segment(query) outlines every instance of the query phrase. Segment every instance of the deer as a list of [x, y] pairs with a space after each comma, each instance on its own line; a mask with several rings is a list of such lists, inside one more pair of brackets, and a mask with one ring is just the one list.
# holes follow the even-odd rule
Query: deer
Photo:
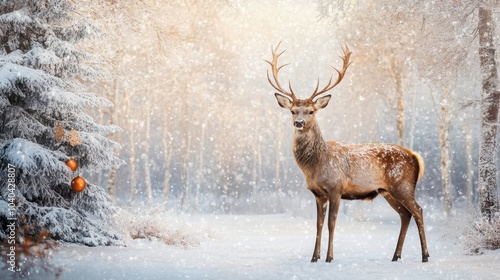
[[395, 252], [392, 259], [393, 263], [401, 258], [402, 249], [412, 216], [417, 225], [422, 251], [422, 262], [428, 262], [429, 254], [425, 235], [423, 211], [416, 201], [415, 192], [417, 182], [422, 178], [425, 168], [424, 160], [418, 153], [395, 144], [378, 143], [356, 144], [344, 144], [337, 142], [324, 140], [315, 116], [318, 111], [326, 107], [331, 99], [331, 94], [323, 95], [338, 85], [342, 80], [348, 68], [351, 64], [350, 57], [352, 53], [346, 44], [342, 49], [344, 55], [340, 57], [343, 61], [342, 70], [335, 69], [337, 73], [337, 79], [332, 84], [333, 74], [327, 84], [319, 90], [319, 77], [315, 90], [308, 99], [297, 99], [289, 80], [289, 91], [282, 87], [278, 78], [279, 71], [288, 64], [278, 66], [278, 59], [286, 51], [278, 52], [281, 41], [274, 49], [271, 45], [272, 61], [265, 60], [271, 67], [272, 79], [267, 69], [267, 80], [276, 91], [275, 96], [280, 107], [289, 110], [292, 115], [292, 123], [295, 129], [293, 139], [293, 153], [297, 164], [303, 173], [307, 187], [315, 197], [317, 215], [316, 232], [316, 240], [311, 262], [317, 262], [320, 258], [320, 251], [322, 232], [328, 204], [328, 229], [329, 235], [326, 262], [330, 263], [333, 259], [333, 247], [334, 233], [339, 207], [341, 200], [372, 200], [379, 195], [385, 198], [388, 203], [400, 216], [401, 226]]

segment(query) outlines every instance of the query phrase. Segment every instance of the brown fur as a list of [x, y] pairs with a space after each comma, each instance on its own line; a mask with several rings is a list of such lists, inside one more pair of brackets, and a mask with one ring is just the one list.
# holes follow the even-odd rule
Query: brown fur
[[293, 148], [296, 162], [304, 174], [308, 189], [312, 192], [315, 198], [317, 207], [317, 226], [316, 243], [311, 262], [316, 262], [320, 257], [320, 247], [323, 224], [328, 204], [329, 215], [328, 220], [329, 238], [326, 262], [331, 262], [333, 258], [333, 237], [337, 214], [341, 199], [374, 199], [378, 194], [382, 195], [400, 216], [401, 220], [401, 228], [395, 253], [392, 260], [397, 261], [401, 256], [402, 248], [411, 217], [416, 221], [420, 237], [422, 252], [422, 261], [427, 263], [429, 255], [427, 249], [422, 209], [417, 203], [414, 196], [416, 183], [423, 176], [424, 166], [422, 158], [416, 153], [396, 145], [388, 144], [374, 144], [344, 145], [334, 142], [324, 142], [319, 127], [316, 122], [315, 115], [318, 110], [326, 107], [332, 95], [320, 96], [332, 89], [341, 82], [350, 64], [350, 57], [352, 53], [346, 45], [343, 49], [344, 55], [342, 69], [337, 71], [338, 75], [336, 82], [329, 81], [323, 89], [319, 90], [319, 79], [316, 89], [308, 99], [298, 99], [289, 83], [289, 91], [285, 90], [281, 85], [278, 79], [278, 73], [286, 64], [278, 67], [278, 59], [284, 52], [278, 52], [279, 44], [272, 51], [272, 61], [267, 61], [271, 66], [273, 81], [267, 72], [267, 78], [272, 87], [278, 91], [275, 96], [280, 106], [291, 111], [295, 128]]
[[[321, 98], [314, 102], [310, 100], [294, 100], [289, 102], [277, 96], [280, 105], [291, 110], [296, 128], [293, 144], [293, 150], [297, 164], [304, 174], [308, 189], [312, 192], [315, 197], [317, 205], [317, 227], [316, 244], [311, 262], [316, 262], [320, 257], [320, 247], [323, 221], [326, 215], [327, 205], [329, 203], [329, 216], [328, 220], [329, 236], [328, 250], [326, 261], [333, 261], [333, 236], [340, 199], [355, 200], [353, 199], [370, 200], [381, 194], [400, 215], [402, 224], [397, 246], [393, 258], [393, 262], [400, 258], [403, 244], [411, 217], [415, 217], [420, 235], [422, 251], [422, 261], [426, 262], [429, 256], [427, 248], [423, 222], [423, 215], [421, 207], [416, 202], [414, 197], [416, 184], [423, 174], [424, 167], [422, 158], [415, 152], [393, 144], [368, 144], [344, 145], [333, 141], [325, 142], [315, 118], [315, 113], [326, 106], [330, 97], [326, 96]], [[328, 98], [328, 100], [321, 100], [321, 106], [316, 102], [323, 98]]]

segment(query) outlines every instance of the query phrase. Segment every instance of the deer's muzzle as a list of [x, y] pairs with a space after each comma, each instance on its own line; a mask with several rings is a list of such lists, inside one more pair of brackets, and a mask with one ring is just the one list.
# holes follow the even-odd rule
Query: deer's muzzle
[[294, 122], [294, 126], [298, 129], [303, 129], [305, 126], [305, 121], [303, 120], [297, 120]]

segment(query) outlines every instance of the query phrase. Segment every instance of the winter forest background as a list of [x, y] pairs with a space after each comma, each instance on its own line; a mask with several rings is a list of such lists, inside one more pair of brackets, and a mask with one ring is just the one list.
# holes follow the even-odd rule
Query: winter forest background
[[166, 207], [184, 211], [238, 213], [277, 212], [295, 208], [302, 199], [313, 200], [304, 189], [303, 176], [294, 161], [291, 147], [292, 133], [289, 114], [278, 107], [265, 76], [268, 66], [262, 59], [269, 59], [271, 45], [283, 41], [282, 48], [287, 50], [282, 62], [292, 63], [280, 74], [285, 82], [288, 78], [303, 96], [312, 92], [318, 77], [324, 84], [339, 63], [340, 45], [346, 43], [354, 52], [352, 65], [346, 78], [336, 91], [330, 106], [318, 116], [325, 138], [347, 143], [380, 142], [398, 143], [420, 152], [425, 158], [427, 171], [418, 191], [419, 198], [451, 209], [477, 202], [477, 168], [480, 121], [481, 76], [479, 68], [476, 3], [464, 1], [463, 5], [413, 3], [387, 1], [360, 5], [343, 1], [295, 2], [210, 1], [144, 2], [134, 5], [120, 1], [93, 13], [95, 24], [103, 30], [111, 30], [102, 41], [91, 43], [92, 53], [103, 54], [112, 79], [93, 84], [93, 91], [105, 95], [115, 105], [94, 113], [97, 122], [117, 125], [123, 130], [110, 136], [123, 146], [114, 153], [126, 163], [118, 168], [92, 173], [93, 181], [106, 188], [119, 205], [137, 205], [143, 203], [166, 203]]
[[[330, 105], [317, 115], [324, 138], [346, 143], [386, 142], [399, 144], [421, 153], [426, 162], [426, 173], [417, 187], [417, 201], [428, 211], [454, 217], [459, 212], [483, 207], [479, 187], [481, 181], [493, 204], [488, 219], [498, 215], [498, 149], [482, 151], [480, 144], [485, 135], [499, 136], [481, 129], [488, 101], [484, 95], [485, 79], [499, 103], [498, 72], [481, 59], [494, 52], [490, 62], [499, 59], [496, 46], [500, 45], [500, 3], [494, 0], [428, 1], [383, 0], [373, 1], [305, 0], [301, 1], [187, 0], [161, 1], [157, 0], [55, 1], [24, 0], [16, 1], [0, 0], [0, 157], [0, 167], [6, 175], [11, 164], [16, 166], [16, 215], [20, 227], [32, 223], [38, 234], [45, 228], [57, 239], [88, 245], [122, 245], [120, 234], [113, 226], [113, 216], [117, 209], [128, 209], [131, 213], [153, 208], [166, 212], [204, 214], [272, 214], [314, 215], [314, 201], [293, 158], [291, 116], [279, 107], [266, 77], [272, 46], [281, 43], [283, 63], [291, 63], [279, 73], [282, 81], [290, 80], [300, 98], [312, 93], [318, 79], [323, 86], [340, 63], [341, 46], [347, 44], [353, 52], [351, 65], [344, 80], [334, 91]], [[74, 176], [63, 163], [71, 156], [77, 156], [80, 164], [78, 173], [87, 180], [87, 188], [81, 193], [72, 192], [68, 184]], [[6, 227], [10, 213], [8, 180], [1, 179], [1, 240], [8, 238]], [[75, 147], [53, 140], [59, 123], [65, 132], [78, 131], [82, 143]], [[487, 157], [486, 172], [494, 170], [493, 181], [480, 179], [479, 154]], [[363, 213], [366, 203], [345, 202], [343, 210]], [[488, 80], [485, 68], [497, 73], [497, 80]], [[490, 37], [482, 38], [480, 29], [492, 27]], [[485, 40], [486, 48], [480, 47], [480, 37]]]

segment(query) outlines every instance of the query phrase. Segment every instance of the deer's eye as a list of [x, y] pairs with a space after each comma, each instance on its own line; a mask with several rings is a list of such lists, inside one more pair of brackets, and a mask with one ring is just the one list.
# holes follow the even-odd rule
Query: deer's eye
[[314, 111], [310, 111], [309, 114], [310, 115], [314, 114]]
[[295, 111], [291, 111], [291, 112], [294, 116], [296, 113]]

